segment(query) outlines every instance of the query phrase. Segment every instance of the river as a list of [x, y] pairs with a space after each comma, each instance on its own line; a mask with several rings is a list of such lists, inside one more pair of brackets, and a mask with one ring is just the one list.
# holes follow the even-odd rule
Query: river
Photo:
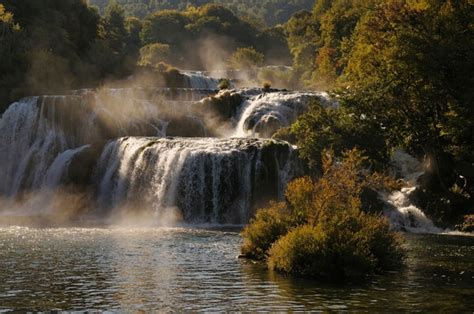
[[49, 228], [3, 227], [0, 232], [0, 310], [108, 310], [143, 311], [157, 310], [168, 311], [303, 311], [310, 310], [392, 311], [447, 312], [472, 311], [474, 307], [474, 237], [438, 235], [404, 235], [408, 255], [405, 268], [395, 272], [337, 285], [322, 283], [314, 280], [293, 278], [268, 271], [261, 264], [237, 258], [241, 241], [238, 231], [214, 230], [187, 228]]

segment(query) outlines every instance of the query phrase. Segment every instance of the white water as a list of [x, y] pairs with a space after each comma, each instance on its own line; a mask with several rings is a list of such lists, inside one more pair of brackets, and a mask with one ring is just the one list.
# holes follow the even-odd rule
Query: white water
[[[25, 98], [11, 105], [0, 119], [0, 196], [15, 197], [22, 191], [50, 188], [59, 184], [71, 159], [87, 145], [122, 136], [134, 135], [141, 136], [166, 136], [169, 116], [184, 117], [184, 121], [192, 121], [196, 124], [200, 123], [197, 118], [191, 115], [189, 106], [184, 102], [175, 103], [174, 101], [163, 99], [166, 89], [106, 89], [95, 92], [88, 90], [73, 91], [74, 95], [33, 97]], [[186, 89], [172, 91], [177, 98], [198, 99], [201, 91]], [[179, 119], [174, 123], [181, 123]]]
[[[194, 223], [241, 224], [247, 222], [255, 205], [266, 197], [282, 197], [286, 184], [298, 170], [294, 148], [285, 143], [247, 138], [235, 139], [202, 138], [192, 139], [181, 138], [159, 139], [166, 136], [169, 125], [168, 116], [191, 116], [188, 120], [174, 120], [174, 129], [184, 127], [194, 119], [197, 124], [202, 121], [201, 117], [193, 115], [192, 101], [175, 103], [160, 96], [167, 90], [139, 89], [128, 89], [80, 90], [66, 96], [49, 96], [26, 98], [10, 106], [0, 121], [0, 174], [4, 180], [0, 182], [0, 195], [13, 199], [32, 194], [36, 197], [27, 207], [34, 213], [35, 202], [46, 211], [47, 202], [61, 185], [68, 182], [69, 166], [75, 158], [83, 158], [82, 152], [90, 148], [91, 152], [103, 148], [94, 170], [96, 174], [88, 189], [97, 197], [99, 211], [105, 210], [151, 211], [158, 221], [178, 219]], [[321, 94], [301, 93], [272, 93], [258, 97], [260, 89], [242, 91], [250, 101], [242, 102], [241, 116], [263, 120], [265, 115], [278, 116], [283, 125], [288, 124], [306, 109], [309, 101]], [[123, 136], [156, 136], [153, 138], [119, 138]], [[257, 134], [249, 132], [245, 136], [266, 136], [262, 133]], [[112, 140], [104, 147], [106, 140]], [[89, 151], [84, 156], [91, 157]]]
[[383, 212], [389, 218], [392, 229], [406, 231], [413, 233], [440, 233], [444, 230], [434, 226], [433, 222], [423, 213], [423, 211], [414, 205], [411, 200], [411, 196], [416, 190], [418, 186], [417, 183], [418, 178], [424, 173], [422, 164], [418, 160], [400, 150], [394, 153], [392, 157], [392, 163], [397, 169], [405, 182], [405, 186], [399, 191], [393, 192], [392, 194], [383, 196], [384, 200], [391, 206]]
[[[112, 139], [104, 148], [96, 170], [95, 182], [91, 182], [101, 208], [126, 208], [133, 211], [151, 210], [157, 220], [180, 219], [195, 223], [243, 224], [251, 215], [251, 209], [260, 196], [282, 196], [287, 182], [297, 173], [294, 149], [288, 145], [274, 146], [275, 151], [264, 153], [272, 142], [250, 139], [250, 137], [269, 137], [276, 128], [290, 125], [298, 116], [306, 111], [311, 101], [318, 100], [324, 105], [334, 105], [326, 93], [292, 92], [262, 93], [260, 89], [239, 90], [244, 100], [240, 106], [232, 136], [249, 138], [231, 139], [204, 138], [190, 139], [180, 138], [158, 139], [167, 135], [168, 122], [162, 114], [192, 115], [192, 101], [175, 103], [167, 99], [174, 97], [168, 89], [136, 89], [111, 89], [95, 92], [84, 90], [68, 96], [50, 96], [25, 98], [11, 105], [0, 120], [0, 195], [13, 199], [24, 192], [45, 190], [52, 191], [66, 181], [70, 163], [80, 153], [94, 145]], [[416, 181], [423, 173], [422, 165], [414, 158], [400, 151], [394, 154], [392, 161], [407, 184], [402, 190], [383, 197], [390, 206], [385, 212], [395, 229], [418, 233], [435, 233], [448, 232], [436, 227], [410, 200], [417, 187]], [[206, 91], [180, 90], [183, 100], [206, 95]], [[151, 136], [156, 138], [118, 138], [122, 136]], [[196, 82], [201, 79], [203, 75], [196, 75]], [[200, 117], [189, 116], [200, 121]]]
[[215, 78], [209, 76], [203, 75], [205, 74], [201, 72], [189, 71], [182, 72], [183, 73], [187, 79], [191, 88], [207, 90], [217, 90], [219, 85], [219, 80]]
[[[99, 184], [98, 193], [99, 201], [102, 206], [112, 208], [126, 208], [133, 211], [150, 210], [158, 219], [173, 216], [178, 207], [181, 211], [184, 221], [201, 223], [238, 224], [247, 222], [251, 214], [250, 210], [255, 199], [261, 196], [256, 192], [273, 185], [272, 192], [277, 196], [283, 192], [281, 188], [287, 183], [282, 181], [290, 179], [292, 171], [296, 168], [295, 159], [292, 147], [282, 143], [278, 151], [266, 154], [275, 160], [276, 165], [266, 164], [263, 158], [265, 147], [270, 147], [272, 142], [263, 140], [199, 138], [195, 139], [175, 138], [166, 139], [146, 138], [122, 138], [109, 143], [100, 158], [97, 175]], [[272, 177], [276, 177], [276, 182], [267, 182], [263, 176]]]
[[313, 101], [319, 101], [324, 105], [329, 105], [330, 101], [327, 93], [293, 92], [274, 92], [270, 93], [264, 93], [249, 97], [241, 106], [239, 117], [234, 136], [239, 137], [251, 136], [254, 137], [270, 137], [278, 128], [290, 126], [298, 117], [309, 109], [309, 104]]
[[[12, 197], [24, 189], [38, 189], [45, 183], [50, 167], [58, 156], [69, 149], [81, 146], [86, 142], [90, 142], [93, 135], [98, 130], [87, 122], [93, 119], [91, 114], [75, 96], [71, 96], [75, 106], [74, 110], [66, 110], [66, 97], [45, 97], [41, 100], [36, 97], [28, 98], [11, 105], [0, 121], [0, 175], [2, 179], [0, 187], [0, 194]], [[71, 126], [71, 122], [78, 118], [86, 121]], [[61, 170], [55, 170], [58, 174]]]

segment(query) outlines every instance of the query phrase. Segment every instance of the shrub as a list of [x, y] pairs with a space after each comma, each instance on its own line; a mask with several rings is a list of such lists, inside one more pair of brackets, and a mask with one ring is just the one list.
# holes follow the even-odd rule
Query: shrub
[[474, 232], [474, 215], [466, 215], [465, 217], [464, 215], [464, 220], [462, 224], [456, 226], [456, 228], [464, 232]]
[[362, 206], [361, 195], [365, 188], [391, 189], [393, 182], [386, 176], [376, 173], [371, 173], [361, 168], [365, 158], [356, 149], [342, 153], [343, 159], [336, 162], [333, 151], [324, 151], [322, 158], [322, 176], [318, 181], [307, 177], [296, 179], [288, 185], [286, 192], [286, 203], [274, 204], [267, 209], [261, 209], [254, 220], [243, 231], [244, 243], [241, 251], [247, 256], [260, 259], [267, 258], [269, 268], [289, 273], [308, 276], [322, 276], [336, 279], [366, 274], [381, 270], [392, 269], [403, 264], [403, 253], [398, 235], [390, 230], [388, 222], [381, 216], [364, 212]]
[[263, 83], [268, 82], [273, 86], [277, 88], [285, 88], [294, 89], [298, 88], [293, 71], [291, 69], [280, 67], [264, 67], [258, 70], [258, 80]]
[[291, 132], [297, 140], [297, 145], [299, 148], [300, 155], [315, 172], [320, 171], [322, 153], [327, 148], [332, 148], [337, 156], [342, 156], [342, 152], [356, 147], [363, 151], [370, 159], [375, 166], [386, 164], [389, 159], [389, 155], [384, 136], [384, 131], [378, 122], [367, 117], [355, 114], [350, 110], [344, 107], [337, 108], [327, 107], [318, 102], [311, 104], [308, 112], [298, 118], [298, 119], [291, 127]]
[[264, 82], [263, 85], [263, 89], [265, 92], [269, 92], [271, 88], [271, 83], [269, 82]]
[[308, 214], [311, 210], [313, 204], [314, 186], [313, 180], [309, 177], [301, 177], [303, 178], [298, 178], [289, 183], [286, 189], [285, 196], [289, 206], [291, 209], [291, 215], [297, 220], [301, 222], [307, 222]]
[[323, 255], [328, 252], [326, 247], [327, 243], [324, 233], [320, 230], [308, 225], [303, 225], [291, 231], [287, 234], [279, 239], [271, 248], [269, 254], [268, 263], [269, 269], [290, 273], [302, 275], [310, 275], [319, 274], [323, 275], [322, 271], [329, 266], [324, 264], [328, 259]]
[[242, 69], [247, 70], [256, 68], [263, 65], [264, 59], [264, 55], [256, 50], [252, 47], [246, 48], [238, 48], [231, 57], [229, 61], [230, 67], [236, 69]]
[[379, 217], [369, 215], [357, 210], [348, 210], [337, 214], [327, 221], [314, 225], [307, 224], [294, 229], [278, 240], [269, 250], [268, 265], [270, 269], [299, 275], [325, 277], [336, 279], [367, 274], [382, 269], [392, 269], [400, 265], [403, 254], [399, 245], [399, 239], [390, 230], [387, 222]]
[[166, 44], [158, 43], [154, 43], [145, 46], [140, 49], [140, 56], [138, 64], [144, 66], [151, 65], [153, 66], [161, 62], [169, 62], [171, 54], [170, 46]]
[[159, 62], [155, 67], [158, 72], [166, 72], [174, 68], [173, 67], [173, 66], [165, 62]]
[[223, 90], [231, 88], [230, 87], [230, 83], [228, 79], [221, 79], [219, 83], [219, 87], [218, 85], [219, 90]]
[[289, 213], [285, 204], [283, 203], [271, 203], [269, 207], [258, 210], [255, 218], [251, 220], [250, 224], [246, 226], [242, 233], [244, 240], [241, 250], [242, 254], [247, 257], [259, 260], [265, 259], [267, 255], [268, 250], [274, 242], [278, 240], [281, 236], [287, 233], [291, 228], [295, 227], [298, 223]]
[[296, 144], [297, 140], [296, 138], [291, 131], [290, 127], [284, 127], [279, 129], [272, 135], [272, 139], [281, 140], [286, 141], [292, 144]]

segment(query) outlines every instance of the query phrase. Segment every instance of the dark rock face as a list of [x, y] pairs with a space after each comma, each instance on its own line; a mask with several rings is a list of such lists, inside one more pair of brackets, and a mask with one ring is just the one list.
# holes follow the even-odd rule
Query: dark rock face
[[77, 154], [72, 158], [69, 165], [67, 169], [66, 180], [66, 184], [71, 184], [76, 186], [85, 187], [90, 185], [96, 165], [102, 151], [102, 149], [105, 144], [105, 142], [101, 143], [97, 143], [88, 147]]
[[361, 198], [362, 206], [363, 210], [369, 213], [379, 214], [383, 212], [383, 210], [386, 205], [380, 198], [379, 192], [376, 191], [372, 189], [365, 188], [362, 192], [361, 194]]

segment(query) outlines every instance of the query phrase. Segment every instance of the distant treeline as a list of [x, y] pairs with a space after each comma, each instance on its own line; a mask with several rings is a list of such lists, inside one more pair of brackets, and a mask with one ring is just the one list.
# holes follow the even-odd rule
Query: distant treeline
[[[247, 17], [255, 21], [261, 21], [270, 26], [286, 22], [293, 14], [301, 10], [310, 10], [315, 2], [314, 0], [115, 0], [118, 4], [122, 5], [125, 11], [128, 16], [134, 16], [142, 18], [156, 11], [169, 9], [174, 10], [184, 10], [189, 6], [200, 6], [211, 3], [221, 4], [230, 9], [239, 16], [243, 17]], [[103, 14], [107, 5], [112, 1], [108, 0], [89, 0], [90, 4], [97, 5]]]
[[125, 78], [136, 70], [138, 65], [154, 66], [162, 62], [183, 68], [206, 69], [211, 65], [225, 64], [236, 49], [252, 47], [251, 56], [265, 56], [266, 62], [292, 63], [283, 27], [276, 27], [263, 29], [237, 17], [232, 11], [220, 5], [210, 4], [198, 8], [190, 7], [184, 11], [165, 10], [151, 14], [144, 19], [128, 16], [119, 4], [108, 5], [102, 17], [95, 7], [87, 6], [83, 0], [0, 0], [0, 104], [3, 109], [12, 101], [22, 96], [64, 92], [69, 89], [95, 86], [106, 80]]

